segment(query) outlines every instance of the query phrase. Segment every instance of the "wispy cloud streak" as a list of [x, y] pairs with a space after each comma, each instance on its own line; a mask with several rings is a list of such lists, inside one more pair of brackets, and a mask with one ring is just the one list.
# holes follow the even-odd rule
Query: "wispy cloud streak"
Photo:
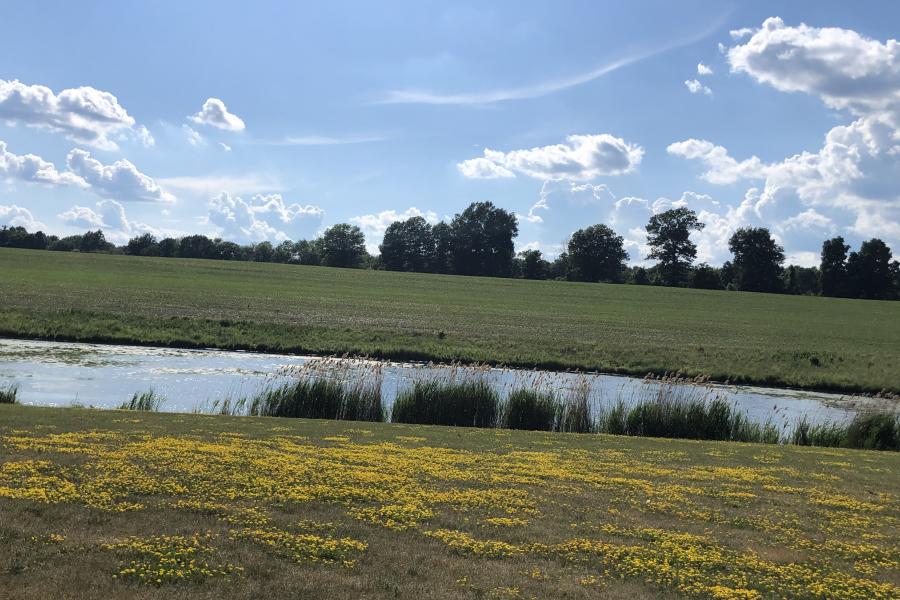
[[606, 63], [586, 72], [571, 77], [543, 82], [528, 86], [467, 93], [444, 94], [421, 90], [392, 90], [385, 96], [374, 103], [378, 104], [420, 104], [443, 105], [483, 105], [512, 100], [530, 99], [544, 96], [588, 83], [627, 66], [677, 48], [683, 47], [697, 42], [708, 36], [720, 28], [724, 20], [724, 16], [715, 21], [715, 24], [694, 35], [666, 45], [660, 46]]

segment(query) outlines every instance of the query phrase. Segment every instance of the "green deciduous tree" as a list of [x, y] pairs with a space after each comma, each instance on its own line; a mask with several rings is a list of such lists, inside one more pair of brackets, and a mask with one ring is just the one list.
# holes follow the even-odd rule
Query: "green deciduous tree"
[[891, 249], [877, 237], [862, 243], [859, 251], [850, 253], [847, 263], [847, 270], [851, 294], [856, 297], [875, 299], [888, 299], [893, 297], [895, 292], [893, 284], [894, 275], [891, 263]]
[[691, 265], [696, 256], [696, 246], [690, 239], [691, 231], [701, 231], [705, 225], [699, 221], [695, 212], [685, 207], [679, 207], [656, 214], [651, 217], [646, 228], [648, 243], [651, 249], [648, 258], [658, 260], [657, 270], [663, 285], [676, 286], [687, 284]]
[[777, 292], [782, 290], [782, 266], [785, 258], [783, 248], [775, 242], [768, 229], [749, 227], [738, 229], [729, 240], [729, 247], [734, 257], [731, 265], [734, 275], [734, 282], [738, 290], [762, 292]]
[[606, 225], [598, 224], [576, 231], [569, 240], [567, 247], [569, 266], [569, 275], [572, 280], [595, 282], [601, 281], [610, 282], [621, 282], [626, 267], [625, 262], [628, 258], [628, 253], [624, 250], [623, 237], [618, 235]]
[[364, 236], [359, 227], [345, 223], [341, 223], [328, 228], [317, 242], [320, 250], [322, 264], [326, 266], [358, 268], [366, 254]]
[[435, 261], [435, 241], [430, 224], [421, 215], [406, 220], [393, 222], [386, 230], [382, 243], [379, 247], [384, 268], [390, 270], [424, 272], [432, 269], [432, 265]]
[[452, 264], [453, 272], [466, 275], [507, 276], [512, 274], [514, 251], [513, 239], [518, 235], [518, 224], [514, 214], [496, 207], [490, 202], [478, 202], [470, 204], [462, 213], [456, 215], [450, 224]]
[[846, 296], [848, 292], [847, 269], [847, 258], [850, 247], [841, 235], [823, 242], [821, 253], [820, 272], [820, 288], [822, 295], [834, 297]]

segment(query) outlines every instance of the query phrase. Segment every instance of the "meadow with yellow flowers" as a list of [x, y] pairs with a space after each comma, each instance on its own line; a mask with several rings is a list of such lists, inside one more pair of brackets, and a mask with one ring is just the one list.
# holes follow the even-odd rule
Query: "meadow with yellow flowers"
[[793, 598], [886, 599], [900, 596], [900, 454], [892, 452], [466, 428], [336, 421], [103, 411], [2, 405], [0, 409], [0, 596], [15, 598], [437, 598]]

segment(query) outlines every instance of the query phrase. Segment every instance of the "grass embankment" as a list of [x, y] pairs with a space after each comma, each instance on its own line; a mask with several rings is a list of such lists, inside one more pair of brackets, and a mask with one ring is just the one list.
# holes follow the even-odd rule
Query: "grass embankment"
[[494, 279], [219, 261], [183, 260], [0, 249], [0, 334], [74, 340], [298, 352], [367, 354], [380, 357], [502, 363], [510, 365], [592, 369], [639, 375], [679, 371], [687, 375], [707, 375], [717, 380], [849, 391], [900, 390], [900, 303], [634, 286]]
[[674, 596], [729, 599], [766, 597], [892, 599], [900, 595], [900, 455], [889, 453], [639, 438], [345, 422], [39, 408], [3, 404], [0, 415], [0, 590], [14, 598], [328, 598], [666, 598]]

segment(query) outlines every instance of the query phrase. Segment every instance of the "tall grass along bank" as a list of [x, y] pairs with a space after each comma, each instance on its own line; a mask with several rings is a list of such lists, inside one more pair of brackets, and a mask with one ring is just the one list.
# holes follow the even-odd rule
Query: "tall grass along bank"
[[10, 384], [4, 387], [0, 387], [0, 404], [13, 404], [17, 403], [18, 390], [18, 386], [14, 384]]
[[382, 376], [380, 363], [342, 359], [314, 361], [294, 370], [288, 371], [289, 382], [278, 385], [272, 385], [254, 397], [248, 404], [249, 415], [256, 416], [292, 417], [364, 421], [384, 421], [384, 412], [381, 395]]

